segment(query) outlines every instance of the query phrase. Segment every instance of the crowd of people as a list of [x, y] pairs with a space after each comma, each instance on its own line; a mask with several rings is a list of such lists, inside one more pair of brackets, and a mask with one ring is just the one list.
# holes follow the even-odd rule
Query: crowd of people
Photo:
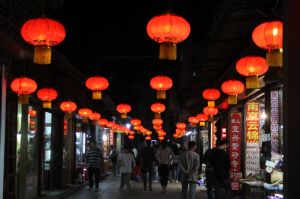
[[[161, 185], [161, 193], [165, 195], [169, 181], [181, 182], [181, 199], [189, 198], [194, 199], [197, 185], [201, 171], [200, 160], [200, 155], [196, 152], [197, 144], [195, 141], [188, 142], [187, 146], [182, 145], [179, 147], [175, 144], [164, 140], [158, 144], [148, 140], [137, 150], [125, 145], [119, 153], [114, 146], [110, 147], [109, 158], [111, 162], [113, 176], [120, 176], [120, 184], [119, 191], [123, 191], [126, 187], [126, 191], [132, 191], [130, 180], [143, 181], [143, 185], [144, 191], [153, 191], [152, 180], [159, 180]], [[226, 152], [228, 144], [225, 140], [219, 140], [215, 148], [206, 150], [202, 161], [206, 166], [205, 173], [208, 199], [226, 199], [231, 198], [230, 193], [230, 180], [229, 176], [230, 164], [228, 152]], [[99, 185], [99, 172], [100, 163], [103, 158], [103, 154], [99, 148], [97, 148], [95, 142], [91, 142], [91, 146], [87, 153], [88, 161], [89, 183], [89, 188], [91, 191], [95, 185], [95, 191], [98, 191]]]

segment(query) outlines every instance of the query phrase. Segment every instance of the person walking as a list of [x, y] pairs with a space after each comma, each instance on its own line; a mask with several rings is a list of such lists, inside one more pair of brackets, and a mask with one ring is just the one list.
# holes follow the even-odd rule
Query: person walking
[[[91, 141], [89, 150], [87, 152], [88, 173], [89, 179], [89, 190], [92, 190], [95, 184], [95, 186], [95, 190], [98, 191], [99, 189], [100, 168], [100, 165], [103, 159], [103, 154], [101, 150], [97, 147], [97, 145], [96, 141]], [[94, 182], [94, 176], [95, 178], [95, 183]]]
[[167, 144], [166, 140], [163, 140], [156, 154], [156, 159], [158, 163], [159, 167], [160, 182], [161, 182], [162, 189], [161, 193], [164, 194], [166, 193], [166, 189], [168, 182], [169, 167], [170, 167], [172, 159], [174, 156], [174, 154], [171, 148], [167, 146]]
[[210, 160], [214, 173], [214, 177], [215, 195], [215, 199], [229, 199], [231, 198], [230, 175], [230, 167], [231, 167], [229, 155], [226, 151], [228, 145], [226, 140], [217, 140], [216, 145], [216, 147], [211, 151]]
[[[139, 159], [141, 162], [142, 173], [143, 177], [144, 189], [146, 192], [147, 188], [147, 182], [148, 180], [149, 187], [149, 191], [152, 191], [152, 180], [155, 160], [155, 155], [153, 147], [151, 147], [151, 141], [149, 140], [146, 141], [146, 146], [143, 147], [139, 155]], [[147, 179], [147, 173], [149, 177]]]
[[203, 162], [205, 165], [205, 175], [206, 179], [207, 197], [209, 199], [213, 199], [215, 198], [214, 194], [215, 184], [215, 176], [211, 161], [211, 157], [212, 151], [214, 149], [209, 149], [211, 148], [207, 149], [204, 155], [203, 160], [204, 158]]
[[179, 158], [179, 167], [182, 172], [181, 174], [181, 178], [182, 188], [181, 197], [182, 199], [186, 199], [187, 197], [187, 191], [189, 188], [189, 199], [195, 199], [196, 188], [198, 177], [198, 170], [200, 165], [200, 161], [199, 154], [195, 152], [197, 145], [195, 141], [190, 141], [188, 144], [188, 150], [182, 153]]
[[132, 153], [129, 152], [129, 148], [128, 147], [124, 147], [123, 151], [118, 157], [118, 163], [120, 166], [121, 177], [121, 181], [119, 191], [122, 191], [123, 188], [126, 183], [127, 191], [131, 191], [131, 187], [130, 183], [131, 173], [132, 173], [135, 162], [135, 160], [132, 154]]

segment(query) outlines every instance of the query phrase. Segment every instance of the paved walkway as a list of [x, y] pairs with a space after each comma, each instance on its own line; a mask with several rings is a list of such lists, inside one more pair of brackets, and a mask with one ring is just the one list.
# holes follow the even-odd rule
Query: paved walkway
[[[100, 184], [99, 192], [94, 191], [89, 191], [87, 186], [64, 199], [81, 199], [85, 198], [92, 199], [141, 199], [139, 198], [146, 199], [160, 199], [165, 198], [180, 199], [181, 183], [177, 182], [169, 182], [167, 189], [167, 194], [161, 194], [161, 188], [159, 182], [153, 182], [153, 191], [143, 191], [143, 182], [137, 182], [131, 181], [132, 190], [131, 192], [123, 191], [120, 192], [118, 191], [120, 183], [120, 177], [108, 177], [101, 181]], [[201, 187], [197, 187], [196, 198], [206, 199], [206, 193], [205, 188]]]

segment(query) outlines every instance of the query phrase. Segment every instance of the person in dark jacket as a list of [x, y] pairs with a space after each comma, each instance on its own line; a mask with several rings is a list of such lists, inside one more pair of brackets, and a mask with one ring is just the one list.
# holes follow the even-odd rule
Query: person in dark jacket
[[216, 144], [217, 146], [213, 149], [212, 149], [209, 160], [213, 170], [214, 177], [215, 195], [215, 199], [227, 199], [231, 198], [230, 195], [230, 167], [231, 167], [229, 155], [226, 151], [227, 147], [228, 147], [227, 142], [226, 140], [218, 140]]
[[212, 199], [216, 198], [214, 196], [215, 183], [214, 182], [215, 179], [214, 172], [211, 162], [211, 159], [212, 149], [207, 149], [207, 151], [205, 152], [203, 161], [206, 166], [205, 169], [206, 182], [207, 192], [207, 197], [208, 199]]
[[153, 147], [151, 147], [151, 141], [149, 140], [146, 141], [146, 146], [143, 147], [140, 153], [139, 158], [141, 162], [142, 174], [143, 174], [144, 188], [145, 192], [147, 189], [147, 172], [149, 175], [148, 181], [149, 185], [149, 190], [152, 191], [152, 186], [153, 168], [155, 160], [155, 155]]

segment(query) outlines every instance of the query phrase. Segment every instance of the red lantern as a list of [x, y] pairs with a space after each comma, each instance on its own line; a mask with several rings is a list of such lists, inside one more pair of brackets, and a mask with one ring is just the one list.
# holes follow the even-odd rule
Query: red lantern
[[99, 119], [97, 123], [99, 123], [97, 124], [103, 127], [108, 123], [108, 120], [103, 118], [104, 119]]
[[157, 130], [161, 130], [162, 129], [162, 125], [154, 125], [153, 128], [154, 129], [157, 131]]
[[214, 116], [214, 115], [218, 114], [218, 108], [214, 107], [206, 107], [203, 109], [203, 113], [206, 115]]
[[158, 136], [158, 138], [160, 141], [164, 140], [164, 136]]
[[163, 124], [163, 120], [161, 119], [153, 119], [152, 122], [153, 125], [162, 125]]
[[255, 28], [252, 34], [252, 38], [255, 44], [259, 47], [267, 50], [267, 65], [277, 67], [282, 67], [283, 65], [282, 55], [283, 49], [282, 51], [283, 45], [283, 23], [280, 21], [272, 21], [270, 22], [262, 23]]
[[228, 104], [237, 104], [237, 95], [243, 93], [244, 89], [244, 85], [241, 81], [235, 80], [229, 80], [222, 83], [221, 90], [225, 93], [229, 95], [228, 98]]
[[35, 117], [37, 113], [36, 110], [30, 109], [29, 108], [28, 113], [30, 117]]
[[145, 140], [151, 140], [151, 136], [147, 136], [146, 135]]
[[17, 93], [19, 95], [18, 99], [20, 104], [28, 104], [29, 102], [29, 94], [33, 93], [37, 88], [37, 85], [35, 81], [29, 78], [25, 77], [21, 77], [14, 79], [11, 84], [11, 88], [13, 92]]
[[269, 67], [268, 66], [265, 59], [261, 57], [257, 56], [247, 56], [243, 58], [242, 58], [237, 62], [236, 67], [237, 72], [244, 76], [246, 76], [246, 88], [250, 89], [254, 89], [259, 88], [259, 83], [258, 76], [261, 75], [265, 74], [268, 70]]
[[208, 106], [210, 107], [214, 107], [215, 105], [215, 100], [217, 100], [220, 96], [220, 91], [217, 89], [209, 88], [211, 89], [205, 89], [202, 93], [203, 98], [207, 100], [208, 100]]
[[155, 115], [155, 118], [161, 118], [161, 113], [165, 111], [165, 105], [160, 103], [155, 103], [151, 105], [151, 109], [153, 113], [154, 111]]
[[137, 119], [132, 119], [130, 122], [132, 126], [133, 124], [134, 130], [138, 130], [137, 127], [137, 126], [141, 125], [141, 120]]
[[114, 128], [112, 127], [115, 126], [115, 123], [110, 121], [109, 120], [106, 124], [106, 127], [110, 128]]
[[65, 112], [66, 112], [66, 116], [67, 118], [71, 118], [71, 113], [75, 111], [77, 108], [77, 107], [76, 103], [75, 103], [71, 101], [64, 101], [66, 102], [62, 102], [60, 106], [60, 109]]
[[149, 37], [160, 44], [160, 50], [159, 59], [173, 60], [177, 60], [176, 44], [185, 40], [189, 36], [190, 32], [190, 26], [188, 22], [182, 17], [174, 14], [168, 13], [153, 17], [147, 24], [147, 33]]
[[223, 110], [228, 109], [229, 105], [227, 99], [225, 100], [220, 104], [219, 104], [218, 108], [221, 109], [225, 109]]
[[86, 87], [94, 92], [92, 94], [92, 99], [100, 99], [102, 98], [101, 93], [102, 90], [106, 90], [108, 88], [109, 84], [108, 80], [106, 78], [99, 76], [93, 76], [95, 77], [91, 77], [86, 80]]
[[[196, 116], [200, 123], [198, 124], [201, 126], [205, 126], [205, 123], [208, 119], [208, 115], [204, 114], [197, 114], [197, 116]], [[214, 109], [211, 110], [215, 110], [215, 108], [214, 107], [210, 107]]]
[[99, 113], [95, 112], [93, 112], [90, 116], [89, 114], [89, 119], [93, 121], [94, 124], [98, 123], [97, 122], [101, 117], [101, 115]]
[[176, 126], [176, 128], [181, 129], [185, 129], [186, 128], [186, 124], [184, 123], [177, 123]]
[[171, 88], [173, 84], [172, 79], [166, 76], [154, 76], [150, 81], [150, 86], [155, 90], [157, 90], [157, 99], [166, 99], [166, 90], [167, 90]]
[[82, 117], [83, 117], [82, 123], [83, 122], [85, 123], [88, 122], [88, 117], [92, 114], [92, 110], [87, 108], [82, 108], [78, 110], [78, 114]]
[[43, 101], [43, 108], [49, 108], [50, 110], [51, 106], [51, 101], [57, 98], [57, 91], [55, 89], [49, 88], [41, 88], [43, 89], [39, 89], [37, 93], [37, 97], [41, 100]]
[[57, 21], [43, 17], [39, 18], [31, 19], [25, 22], [21, 29], [21, 34], [24, 40], [30, 44], [35, 45], [34, 54], [34, 63], [41, 64], [51, 64], [51, 47], [56, 45], [63, 41], [65, 37], [66, 33], [63, 25]]
[[196, 127], [196, 125], [199, 121], [197, 117], [192, 116], [188, 118], [188, 121], [193, 125], [191, 126]]
[[121, 114], [121, 118], [127, 118], [127, 112], [128, 114], [131, 110], [131, 106], [127, 104], [119, 104], [117, 107], [117, 111]]

